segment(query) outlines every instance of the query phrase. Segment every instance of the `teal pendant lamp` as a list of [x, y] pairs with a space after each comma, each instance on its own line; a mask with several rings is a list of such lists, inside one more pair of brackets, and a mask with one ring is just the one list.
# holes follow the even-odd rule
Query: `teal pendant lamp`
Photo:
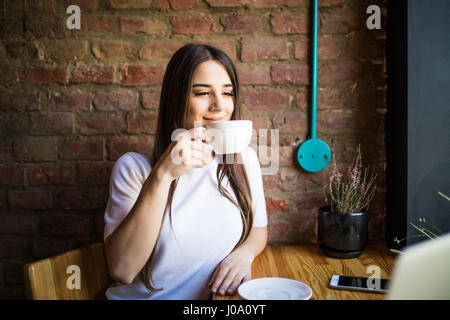
[[317, 102], [317, 58], [318, 36], [318, 0], [313, 0], [313, 30], [312, 61], [312, 99], [311, 122], [311, 134], [310, 138], [302, 143], [298, 149], [297, 155], [297, 159], [301, 167], [308, 172], [319, 172], [325, 169], [331, 161], [331, 152], [329, 146], [323, 141], [316, 138], [316, 124]]

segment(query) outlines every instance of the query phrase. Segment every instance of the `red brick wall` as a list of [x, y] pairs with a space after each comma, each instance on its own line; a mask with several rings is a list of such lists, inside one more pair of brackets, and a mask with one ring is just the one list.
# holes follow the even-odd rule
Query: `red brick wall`
[[[173, 53], [182, 45], [192, 41], [201, 41], [221, 47], [236, 62], [242, 83], [244, 117], [254, 120], [255, 129], [280, 129], [280, 168], [277, 175], [263, 177], [269, 218], [269, 241], [274, 244], [309, 243], [316, 241], [316, 212], [323, 203], [322, 190], [323, 174], [307, 174], [292, 160], [298, 146], [308, 136], [310, 99], [310, 0], [135, 0], [0, 0], [0, 297], [24, 297], [22, 264], [103, 239], [103, 214], [107, 198], [109, 175], [115, 160], [127, 151], [139, 151], [152, 146], [158, 110], [159, 92], [166, 64]], [[384, 141], [385, 93], [385, 19], [380, 30], [366, 29], [367, 7], [375, 3], [385, 10], [384, 0], [320, 0], [318, 92], [318, 137], [333, 145], [340, 165], [349, 164], [356, 146], [361, 143], [364, 160], [375, 161], [379, 176], [377, 193], [370, 214], [370, 239], [378, 240], [384, 237], [384, 183], [385, 152]], [[81, 6], [82, 29], [71, 31], [66, 28], [66, 9], [71, 3]]]

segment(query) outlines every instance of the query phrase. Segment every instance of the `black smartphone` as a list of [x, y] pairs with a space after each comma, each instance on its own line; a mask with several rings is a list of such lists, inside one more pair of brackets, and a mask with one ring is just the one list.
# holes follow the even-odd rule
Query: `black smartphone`
[[330, 282], [330, 287], [334, 289], [350, 290], [367, 292], [374, 293], [386, 293], [389, 280], [387, 279], [376, 278], [356, 277], [352, 276], [332, 275]]

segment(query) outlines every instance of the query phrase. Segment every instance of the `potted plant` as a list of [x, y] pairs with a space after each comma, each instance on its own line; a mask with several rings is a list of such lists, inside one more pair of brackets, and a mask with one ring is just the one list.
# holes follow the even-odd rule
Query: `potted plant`
[[363, 169], [360, 147], [358, 146], [354, 159], [351, 165], [344, 174], [337, 168], [335, 158], [333, 154], [333, 169], [328, 181], [324, 185], [324, 193], [327, 206], [319, 208], [318, 225], [318, 234], [321, 250], [328, 256], [341, 259], [354, 258], [358, 257], [363, 251], [366, 245], [368, 236], [368, 209], [376, 188], [375, 182], [376, 176], [373, 171], [370, 175], [368, 168]]

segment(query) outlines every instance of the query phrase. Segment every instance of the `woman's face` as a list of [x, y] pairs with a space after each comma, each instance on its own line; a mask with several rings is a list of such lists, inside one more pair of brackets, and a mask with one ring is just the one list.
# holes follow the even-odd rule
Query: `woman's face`
[[200, 122], [203, 127], [207, 122], [230, 120], [234, 109], [234, 93], [231, 80], [222, 64], [214, 60], [210, 60], [202, 63], [197, 66], [192, 77], [192, 86], [190, 90], [188, 102], [187, 129], [194, 128], [194, 121]]

